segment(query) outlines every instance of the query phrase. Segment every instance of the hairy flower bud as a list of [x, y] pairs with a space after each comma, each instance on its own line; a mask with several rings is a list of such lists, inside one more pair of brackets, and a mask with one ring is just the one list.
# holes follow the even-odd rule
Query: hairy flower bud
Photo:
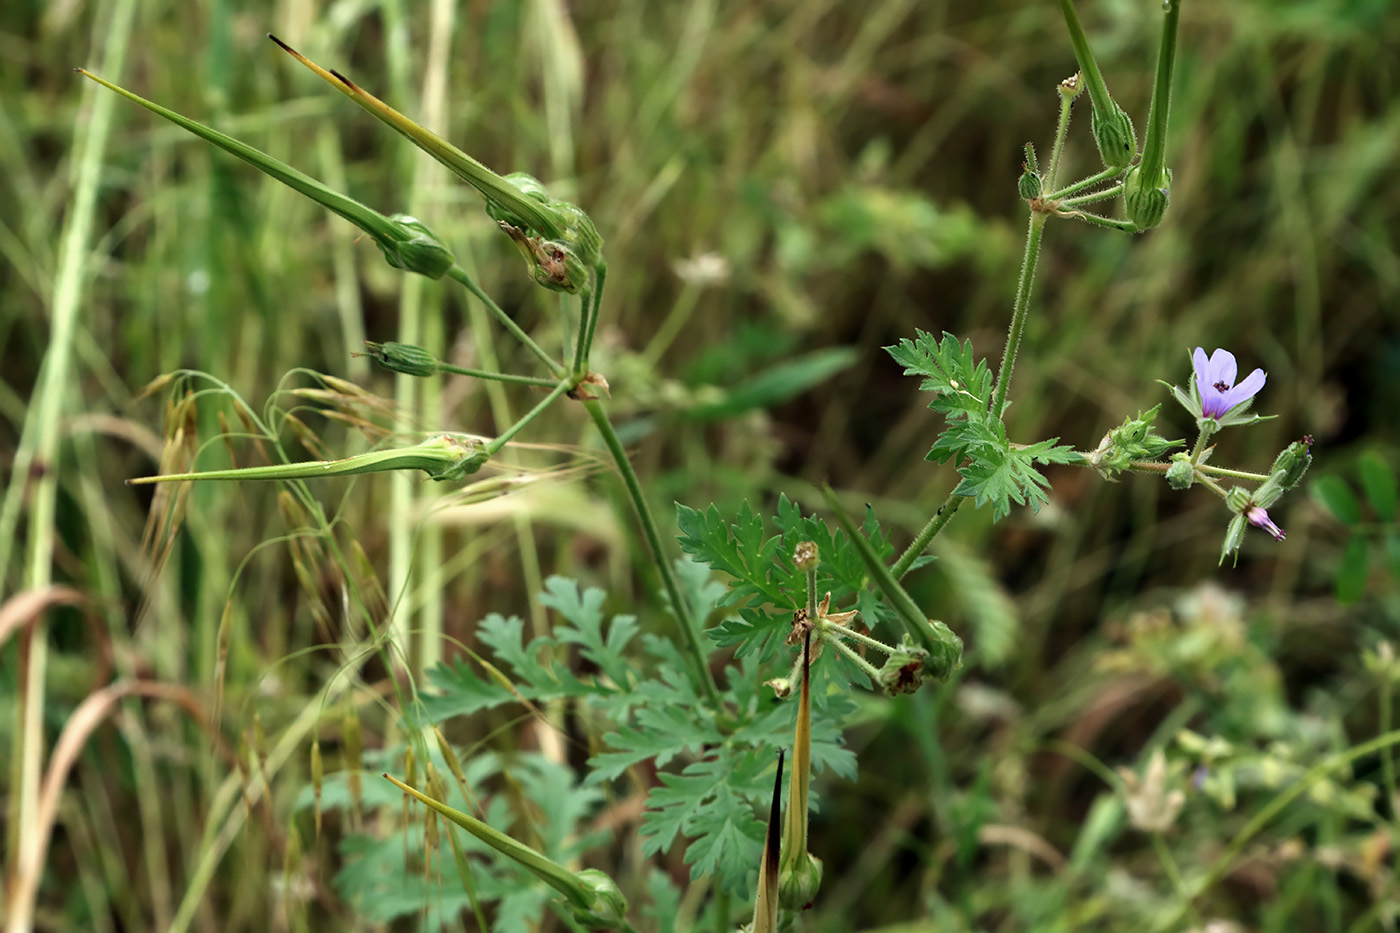
[[1169, 205], [1170, 199], [1171, 171], [1165, 168], [1154, 182], [1144, 178], [1140, 167], [1134, 167], [1129, 172], [1124, 183], [1124, 192], [1127, 217], [1134, 223], [1140, 232], [1153, 228], [1160, 223]]
[[1137, 154], [1137, 143], [1132, 123], [1125, 111], [1110, 98], [1106, 108], [1094, 107], [1091, 112], [1091, 129], [1103, 161], [1106, 167], [1117, 169], [1127, 168]]
[[1188, 454], [1183, 452], [1174, 455], [1166, 474], [1166, 479], [1170, 487], [1177, 490], [1184, 490], [1189, 488], [1193, 485], [1195, 477], [1195, 469]]
[[1018, 194], [1024, 200], [1030, 201], [1041, 196], [1042, 192], [1042, 179], [1039, 173], [1028, 166], [1023, 164], [1023, 171], [1018, 180]]
[[1276, 479], [1283, 490], [1292, 489], [1298, 484], [1313, 460], [1309, 449], [1314, 439], [1309, 435], [1298, 441], [1293, 442], [1279, 454], [1270, 471], [1270, 481]]
[[1236, 486], [1227, 491], [1226, 503], [1231, 511], [1238, 514], [1243, 512], [1251, 505], [1252, 497], [1249, 491], [1242, 487]]
[[816, 569], [819, 561], [819, 553], [817, 545], [810, 541], [802, 541], [794, 548], [794, 563], [797, 569], [804, 572]]

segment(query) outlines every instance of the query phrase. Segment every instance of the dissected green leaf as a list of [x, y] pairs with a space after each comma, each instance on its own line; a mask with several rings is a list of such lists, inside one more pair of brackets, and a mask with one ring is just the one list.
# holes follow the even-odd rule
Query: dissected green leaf
[[1010, 445], [999, 436], [999, 443], [987, 443], [968, 448], [967, 455], [970, 462], [958, 471], [964, 478], [954, 490], [955, 494], [973, 497], [977, 506], [991, 503], [995, 520], [1009, 515], [1010, 502], [1030, 506], [1035, 513], [1047, 500], [1048, 481], [1035, 467], [1035, 463], [1076, 463], [1083, 457], [1071, 447], [1055, 444], [1056, 438], [1021, 447]]
[[[537, 638], [525, 643], [523, 620], [492, 613], [480, 622], [476, 634], [494, 655], [494, 661], [460, 659], [436, 666], [428, 675], [432, 690], [421, 695], [419, 703], [428, 721], [436, 723], [457, 715], [465, 715], [516, 701], [545, 702], [558, 699], [592, 697], [622, 705], [635, 701], [628, 689], [638, 675], [626, 652], [639, 627], [631, 615], [616, 615], [605, 628], [602, 609], [604, 592], [593, 587], [581, 593], [576, 582], [558, 576], [549, 578], [540, 601], [564, 616], [564, 623], [555, 627], [553, 639]], [[564, 662], [545, 649], [564, 644], [578, 645], [583, 656], [603, 672], [604, 679], [579, 680]]]
[[763, 774], [772, 763], [766, 754], [751, 750], [736, 754], [722, 754], [690, 764], [680, 774], [666, 773], [659, 775], [662, 785], [652, 791], [641, 831], [643, 853], [649, 856], [669, 848], [679, 834], [694, 839], [685, 854], [693, 880], [707, 874], [715, 875], [723, 886], [735, 895], [743, 895], [750, 886], [749, 877], [757, 871], [765, 824], [755, 815], [754, 786], [763, 783]]
[[936, 393], [929, 407], [945, 414], [951, 420], [958, 417], [985, 421], [992, 385], [992, 375], [985, 361], [976, 361], [970, 339], [960, 344], [955, 336], [945, 332], [941, 341], [929, 333], [916, 329], [916, 340], [902, 339], [899, 345], [884, 348], [896, 362], [905, 367], [904, 374], [924, 376], [920, 389]]
[[[677, 504], [681, 549], [693, 558], [730, 577], [729, 590], [716, 605], [734, 608], [736, 613], [709, 630], [709, 637], [720, 647], [734, 647], [740, 657], [755, 651], [763, 659], [774, 657], [780, 637], [786, 637], [795, 611], [806, 604], [806, 577], [791, 561], [797, 544], [807, 540], [817, 544], [820, 560], [817, 578], [818, 593], [832, 592], [832, 608], [847, 606], [865, 591], [867, 574], [859, 553], [843, 532], [832, 530], [816, 516], [804, 516], [797, 505], [781, 495], [774, 523], [778, 534], [768, 535], [761, 519], [745, 501], [733, 521], [726, 520], [713, 505], [704, 512]], [[868, 513], [863, 529], [882, 559], [889, 559], [894, 549], [872, 515]], [[867, 617], [866, 622], [872, 625], [880, 619]]]

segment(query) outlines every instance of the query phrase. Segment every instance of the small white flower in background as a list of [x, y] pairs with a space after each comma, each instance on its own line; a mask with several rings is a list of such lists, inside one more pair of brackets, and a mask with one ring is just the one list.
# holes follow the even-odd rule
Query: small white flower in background
[[673, 269], [677, 276], [687, 284], [698, 287], [721, 285], [728, 281], [731, 270], [726, 259], [717, 253], [707, 252], [691, 258], [678, 260], [673, 265]]
[[1168, 771], [1164, 752], [1159, 748], [1152, 755], [1141, 778], [1134, 772], [1125, 768], [1117, 769], [1124, 782], [1129, 819], [1134, 827], [1145, 832], [1165, 832], [1173, 825], [1185, 802], [1184, 792], [1178, 789], [1167, 792]]
[[1204, 927], [1191, 929], [1191, 933], [1244, 933], [1244, 928], [1233, 921], [1217, 919], [1206, 923]]

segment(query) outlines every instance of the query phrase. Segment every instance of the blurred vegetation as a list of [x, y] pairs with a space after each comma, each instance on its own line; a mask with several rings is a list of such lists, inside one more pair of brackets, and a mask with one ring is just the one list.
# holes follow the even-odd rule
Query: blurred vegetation
[[[405, 209], [429, 222], [497, 300], [552, 348], [567, 338], [470, 191], [279, 53], [263, 36], [270, 30], [414, 116], [438, 94], [436, 130], [498, 171], [528, 170], [587, 208], [606, 240], [611, 272], [593, 364], [611, 382], [611, 408], [655, 503], [770, 508], [781, 492], [817, 510], [821, 480], [866, 503], [902, 544], [946, 495], [954, 477], [922, 460], [940, 425], [882, 348], [920, 329], [954, 332], [995, 360], [1009, 315], [1026, 216], [1015, 186], [1025, 140], [1048, 152], [1060, 81], [1075, 68], [1057, 6], [1049, 2], [529, 2], [138, 3], [128, 28], [113, 4], [29, 1], [0, 6], [0, 456], [11, 467], [44, 368], [79, 150], [100, 90], [71, 74], [77, 64], [102, 73], [109, 39], [124, 44], [125, 66], [104, 76], [267, 151], [386, 213]], [[911, 582], [914, 596], [968, 640], [971, 662], [960, 683], [895, 702], [865, 698], [846, 739], [861, 761], [857, 784], [826, 779], [811, 832], [827, 876], [810, 928], [845, 930], [931, 917], [898, 930], [1114, 929], [1132, 903], [1170, 890], [1148, 838], [1115, 829], [1089, 839], [1111, 796], [1089, 759], [1137, 770], [1183, 727], [1232, 743], [1208, 762], [1229, 787], [1193, 792], [1172, 844], [1205, 865], [1270, 795], [1264, 767], [1288, 776], [1389, 727], [1380, 643], [1400, 639], [1400, 544], [1384, 478], [1396, 472], [1400, 399], [1400, 20], [1387, 0], [1215, 4], [1185, 0], [1168, 159], [1176, 178], [1167, 221], [1139, 238], [1053, 221], [1013, 388], [1012, 435], [1091, 446], [1125, 415], [1167, 398], [1155, 379], [1184, 382], [1189, 347], [1226, 347], [1270, 376], [1255, 408], [1278, 419], [1224, 435], [1217, 459], [1260, 471], [1288, 440], [1313, 434], [1317, 492], [1281, 502], [1285, 543], [1251, 533], [1236, 568], [1216, 567], [1228, 514], [1217, 502], [1138, 477], [1107, 485], [1087, 470], [1057, 469], [1050, 507], [998, 523], [967, 507]], [[392, 379], [352, 355], [364, 340], [414, 339], [466, 366], [494, 353], [507, 371], [528, 357], [481, 325], [456, 291], [400, 276], [343, 221], [126, 102], [116, 100], [82, 272], [56, 459], [7, 476], [5, 606], [34, 584], [24, 573], [30, 486], [57, 482], [50, 579], [74, 592], [48, 610], [47, 724], [55, 737], [77, 705], [116, 676], [184, 685], [212, 723], [207, 729], [161, 700], [126, 698], [86, 744], [69, 777], [39, 895], [43, 929], [286, 929], [285, 899], [308, 898], [311, 927], [354, 924], [340, 869], [338, 810], [317, 843], [302, 795], [313, 726], [332, 772], [343, 764], [342, 706], [307, 706], [344, 659], [315, 647], [337, 639], [337, 571], [292, 534], [298, 525], [271, 488], [231, 485], [186, 490], [180, 527], [145, 529], [152, 496], [122, 485], [161, 463], [164, 393], [138, 397], [147, 381], [183, 366], [217, 375], [257, 408], [298, 368], [345, 377], [391, 399]], [[662, 632], [631, 517], [607, 477], [580, 473], [474, 507], [421, 487], [405, 511], [379, 476], [315, 487], [341, 532], [384, 577], [392, 528], [441, 528], [441, 551], [424, 550], [406, 603], [439, 605], [445, 637], [471, 646], [476, 622], [493, 610], [547, 624], [533, 597], [541, 574], [572, 575]], [[1397, 902], [1394, 809], [1376, 803], [1389, 833], [1337, 803], [1383, 781], [1374, 757], [1335, 786], [1336, 798], [1291, 810], [1197, 907], [1255, 930], [1372, 929]], [[1079, 6], [1116, 99], [1144, 126], [1160, 18], [1156, 3], [1101, 0]], [[437, 412], [412, 413], [423, 430], [498, 431], [503, 409], [475, 381], [445, 379]], [[257, 785], [227, 762], [261, 730], [277, 750], [246, 822], [212, 822], [222, 784]], [[833, 347], [851, 349], [809, 390], [794, 398], [764, 388], [763, 373]], [[454, 743], [519, 751], [549, 743], [503, 714], [473, 721]], [[586, 418], [556, 405], [521, 441], [596, 449]], [[0, 645], [0, 748], [14, 748], [20, 636]], [[373, 666], [358, 694], [368, 750], [396, 742]], [[362, 437], [310, 411], [307, 430], [332, 452], [364, 449]], [[228, 462], [213, 408], [195, 418], [206, 468]], [[1096, 169], [1085, 113], [1070, 128], [1069, 173]], [[406, 291], [422, 312], [423, 333], [400, 333]], [[1164, 407], [1164, 434], [1188, 436], [1189, 418]], [[609, 799], [613, 830], [628, 838], [627, 801]], [[221, 618], [232, 633], [226, 669], [215, 671]], [[1169, 745], [1178, 781], [1195, 753]], [[510, 411], [533, 404], [529, 389], [509, 389]], [[283, 873], [296, 834], [304, 865]]]

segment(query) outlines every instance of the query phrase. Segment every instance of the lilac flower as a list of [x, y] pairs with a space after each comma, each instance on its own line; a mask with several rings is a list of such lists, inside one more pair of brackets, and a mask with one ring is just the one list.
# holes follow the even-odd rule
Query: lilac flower
[[1243, 514], [1250, 524], [1262, 528], [1272, 535], [1277, 542], [1285, 539], [1285, 532], [1275, 524], [1269, 516], [1266, 509], [1256, 504], [1250, 504]]
[[1208, 359], [1203, 347], [1196, 347], [1192, 358], [1196, 377], [1196, 385], [1201, 400], [1202, 418], [1221, 418], [1238, 406], [1252, 399], [1264, 386], [1267, 374], [1261, 369], [1256, 369], [1238, 385], [1234, 385], [1238, 367], [1234, 355], [1218, 347]]

